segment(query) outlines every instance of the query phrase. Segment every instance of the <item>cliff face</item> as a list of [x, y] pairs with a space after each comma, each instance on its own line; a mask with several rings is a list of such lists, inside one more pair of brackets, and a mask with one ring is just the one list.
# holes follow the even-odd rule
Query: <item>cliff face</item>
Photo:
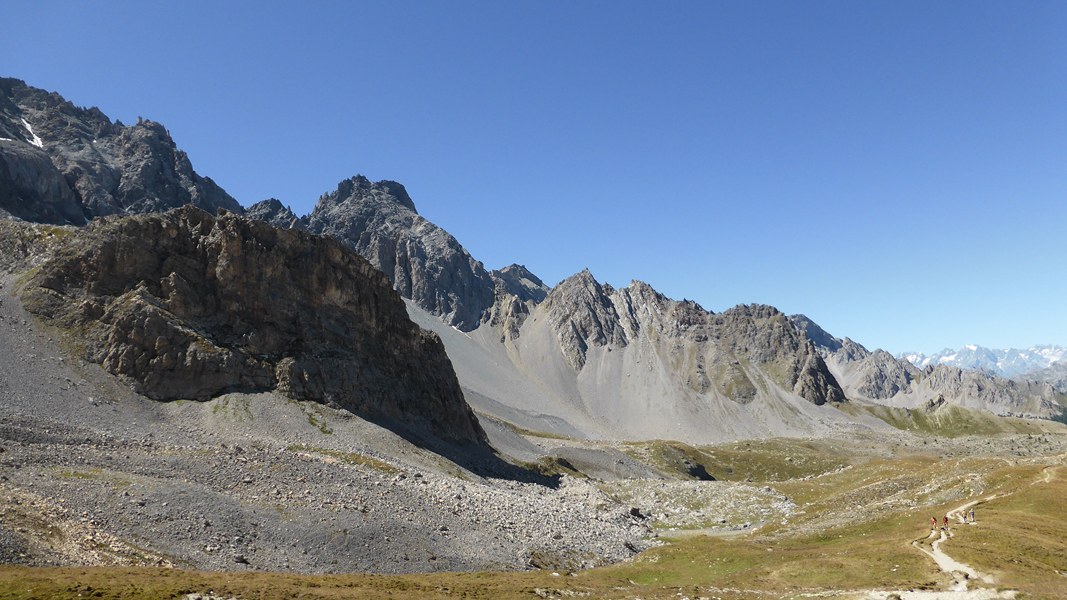
[[335, 241], [228, 214], [215, 217], [191, 206], [160, 214], [98, 221], [79, 231], [28, 282], [22, 295], [29, 311], [76, 334], [85, 346], [86, 358], [128, 381], [135, 390], [153, 399], [204, 399], [230, 392], [278, 391], [290, 397], [335, 405], [369, 419], [397, 423], [453, 442], [482, 443], [485, 437], [464, 399], [440, 339], [410, 322], [403, 303], [384, 276], [363, 259]]
[[218, 208], [241, 212], [241, 206], [209, 178], [202, 177], [194, 171], [187, 155], [177, 148], [168, 131], [159, 123], [143, 120], [132, 126], [112, 121], [97, 108], [78, 108], [59, 95], [29, 86], [17, 79], [0, 79], [0, 210], [29, 221], [80, 225], [98, 216], [157, 212], [191, 204], [212, 212]]

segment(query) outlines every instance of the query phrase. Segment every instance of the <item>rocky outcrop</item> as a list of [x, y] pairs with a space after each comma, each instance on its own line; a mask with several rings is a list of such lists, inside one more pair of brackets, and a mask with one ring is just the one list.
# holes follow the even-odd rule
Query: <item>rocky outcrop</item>
[[159, 123], [140, 119], [133, 127], [112, 121], [97, 108], [78, 108], [57, 94], [34, 88], [17, 79], [0, 79], [0, 209], [25, 220], [62, 224], [82, 224], [98, 216], [157, 212], [191, 204], [212, 212], [218, 208], [239, 212], [243, 210], [237, 202], [210, 179], [196, 174], [185, 152], [179, 151], [167, 130]]
[[59, 226], [26, 222], [18, 219], [0, 219], [0, 270], [11, 272], [23, 271], [45, 262], [77, 232], [76, 228], [69, 226]]
[[86, 222], [86, 215], [76, 195], [61, 173], [53, 164], [45, 151], [28, 143], [8, 138], [0, 140], [0, 209], [17, 218], [32, 222], [82, 224]]
[[[810, 340], [790, 322], [788, 318], [774, 307], [763, 305], [740, 305], [712, 318], [708, 334], [718, 348], [734, 361], [755, 366], [779, 386], [817, 405], [845, 401], [844, 393]], [[759, 385], [752, 377], [747, 375], [753, 385]]]
[[1026, 376], [1026, 380], [1045, 382], [1049, 384], [1061, 394], [1067, 394], [1067, 362], [1062, 361], [1053, 364], [1049, 367], [1036, 372], [1031, 373]]
[[889, 399], [900, 393], [905, 393], [909, 391], [913, 382], [922, 377], [920, 370], [906, 361], [900, 361], [887, 352], [880, 349], [854, 360], [857, 364], [857, 371], [860, 375], [856, 382], [856, 391], [863, 396], [872, 399]]
[[388, 276], [401, 295], [412, 300], [419, 306], [464, 331], [473, 330], [486, 319], [495, 300], [495, 283], [480, 262], [475, 260], [449, 233], [418, 215], [413, 202], [402, 184], [390, 181], [371, 182], [362, 175], [341, 182], [335, 191], [322, 196], [308, 219], [308, 229], [315, 233], [332, 236], [355, 250]]
[[411, 323], [401, 300], [379, 271], [336, 241], [273, 226], [224, 212], [216, 218], [191, 206], [162, 214], [97, 221], [79, 232], [30, 278], [22, 295], [29, 311], [75, 334], [88, 360], [127, 380], [136, 391], [155, 399], [206, 399], [226, 393], [277, 390], [294, 399], [310, 400], [344, 408], [361, 416], [457, 442], [481, 443], [485, 437], [465, 401], [439, 338]]

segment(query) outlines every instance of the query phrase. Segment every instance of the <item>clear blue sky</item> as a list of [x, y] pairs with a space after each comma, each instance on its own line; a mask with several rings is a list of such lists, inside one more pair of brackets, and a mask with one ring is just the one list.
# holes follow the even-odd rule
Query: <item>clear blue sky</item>
[[871, 348], [930, 351], [972, 343], [998, 347], [1067, 342], [1067, 2], [795, 2], [235, 2], [70, 2], [6, 0], [0, 48], [0, 75], [15, 76], [129, 123], [141, 115], [164, 123], [200, 173], [212, 177], [246, 206], [273, 195], [303, 214], [341, 179], [357, 174], [404, 182], [422, 214], [451, 232], [490, 269], [521, 262], [551, 284], [585, 267], [614, 286], [641, 278], [671, 297], [695, 299], [712, 311], [755, 301], [806, 314], [837, 336], [849, 336]]

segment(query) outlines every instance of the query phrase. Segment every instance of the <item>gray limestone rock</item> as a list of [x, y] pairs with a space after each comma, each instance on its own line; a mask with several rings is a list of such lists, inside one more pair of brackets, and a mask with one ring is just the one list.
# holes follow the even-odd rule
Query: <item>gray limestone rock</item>
[[449, 233], [418, 215], [413, 202], [402, 185], [391, 181], [372, 182], [361, 175], [341, 182], [335, 191], [322, 196], [308, 219], [308, 229], [314, 233], [332, 236], [355, 250], [388, 276], [399, 293], [426, 310], [464, 331], [474, 330], [487, 317], [495, 299], [495, 283], [480, 262], [475, 260]]
[[974, 370], [963, 370], [945, 365], [920, 369], [907, 360], [897, 358], [883, 350], [870, 351], [848, 338], [834, 338], [801, 314], [790, 318], [816, 345], [820, 353], [833, 367], [849, 396], [876, 402], [907, 406], [921, 406], [933, 398], [942, 403], [985, 411], [1004, 416], [1021, 416], [1043, 418], [1064, 418], [1063, 394], [1047, 383], [1028, 381], [1014, 381]]
[[402, 301], [382, 274], [357, 255], [334, 240], [279, 228], [221, 211], [217, 218], [191, 206], [161, 214], [101, 220], [79, 231], [27, 283], [22, 297], [28, 310], [76, 335], [88, 360], [127, 380], [136, 391], [156, 400], [207, 399], [227, 393], [277, 390], [290, 397], [340, 407], [369, 419], [398, 425], [455, 442], [482, 444], [485, 436], [465, 401], [440, 339], [410, 322]]
[[879, 349], [859, 359], [861, 365], [860, 370], [862, 374], [856, 388], [859, 393], [866, 397], [874, 399], [889, 399], [899, 393], [908, 391], [913, 381], [920, 377], [920, 371], [909, 362], [898, 360], [886, 351]]
[[86, 223], [86, 215], [77, 197], [62, 174], [54, 165], [45, 151], [30, 144], [10, 139], [0, 140], [0, 208], [15, 217], [32, 222], [59, 224], [69, 223], [78, 225]]
[[695, 302], [670, 300], [643, 282], [634, 281], [628, 287], [616, 290], [600, 283], [586, 270], [560, 283], [537, 308], [539, 314], [544, 314], [558, 337], [560, 350], [569, 364], [577, 371], [582, 371], [590, 347], [621, 347], [640, 342], [651, 344], [670, 377], [684, 382], [685, 387], [702, 394], [714, 390], [726, 397], [745, 404], [753, 399], [762, 387], [753, 367], [780, 387], [815, 404], [845, 401], [844, 393], [810, 340], [783, 314], [772, 307], [760, 305], [742, 305], [719, 314], [706, 311]]
[[979, 371], [961, 369], [945, 365], [937, 365], [923, 370], [923, 376], [916, 388], [925, 397], [942, 398], [947, 402], [969, 408], [984, 410], [1002, 416], [1064, 419], [1067, 414], [1062, 403], [1064, 399], [1048, 382], [1018, 381], [989, 375]]
[[1061, 394], [1067, 394], [1067, 362], [1058, 362], [1046, 368], [1026, 375], [1026, 380], [1039, 381], [1048, 383]]
[[541, 280], [523, 265], [512, 264], [499, 270], [490, 271], [489, 275], [496, 284], [497, 293], [513, 295], [523, 302], [530, 302], [537, 304], [543, 301], [547, 296], [550, 290]]
[[560, 347], [566, 360], [576, 371], [580, 371], [584, 365], [589, 346], [627, 345], [627, 339], [614, 305], [609, 295], [612, 290], [599, 284], [587, 269], [561, 282], [553, 289], [540, 308], [548, 317], [550, 325], [558, 336]]

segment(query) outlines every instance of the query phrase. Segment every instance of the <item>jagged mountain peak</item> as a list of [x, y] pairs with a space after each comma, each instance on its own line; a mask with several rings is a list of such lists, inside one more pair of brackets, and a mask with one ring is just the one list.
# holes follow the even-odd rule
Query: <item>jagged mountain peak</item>
[[802, 314], [797, 314], [789, 317], [792, 322], [811, 339], [816, 346], [832, 352], [839, 350], [843, 345], [842, 340], [835, 337], [826, 331], [807, 316]]
[[657, 291], [649, 284], [641, 280], [633, 279], [626, 288], [634, 295], [645, 296], [660, 299], [666, 299], [666, 296]]
[[495, 281], [500, 292], [514, 296], [523, 302], [531, 302], [535, 304], [542, 302], [547, 296], [549, 289], [544, 282], [523, 265], [513, 264], [500, 269], [491, 271], [490, 276]]
[[541, 306], [557, 336], [566, 361], [577, 371], [583, 370], [589, 346], [626, 345], [627, 340], [614, 305], [610, 296], [611, 289], [600, 284], [587, 268], [563, 280], [551, 290]]
[[211, 213], [220, 207], [240, 214], [244, 209], [213, 181], [196, 173], [187, 155], [177, 148], [171, 135], [161, 123], [140, 119], [131, 127], [112, 121], [97, 108], [79, 108], [58, 94], [29, 86], [17, 79], [0, 79], [0, 164], [0, 210], [27, 221], [80, 225], [98, 216], [159, 212], [191, 203]]
[[307, 230], [307, 217], [299, 217], [287, 206], [282, 204], [281, 200], [270, 198], [255, 204], [248, 208], [245, 214], [250, 218], [266, 222], [281, 228]]
[[511, 277], [525, 279], [540, 287], [546, 287], [542, 280], [533, 273], [524, 265], [514, 263], [493, 272]]
[[[113, 122], [97, 107], [79, 108], [55, 92], [50, 92], [30, 86], [20, 79], [10, 78], [0, 78], [0, 114], [7, 118], [0, 119], [0, 137], [18, 140], [40, 147], [48, 144], [69, 142], [79, 138], [93, 139], [99, 136], [116, 133], [124, 127], [121, 122]], [[51, 118], [56, 116], [64, 116], [62, 120]]]
[[815, 343], [831, 371], [842, 384], [850, 397], [881, 403], [891, 402], [896, 406], [922, 406], [932, 400], [991, 412], [1000, 415], [1014, 415], [1056, 419], [1063, 411], [1055, 399], [1055, 391], [1051, 386], [1027, 382], [1017, 382], [976, 370], [963, 370], [947, 364], [931, 363], [919, 365], [880, 349], [871, 351], [847, 337], [842, 339], [830, 336], [801, 315], [790, 317]]
[[755, 303], [751, 304], [739, 304], [722, 312], [723, 316], [742, 316], [760, 319], [765, 319], [786, 316], [780, 310], [773, 306], [764, 304]]
[[[583, 270], [557, 285], [538, 309], [555, 332], [564, 357], [577, 372], [582, 372], [592, 348], [621, 349], [638, 346], [637, 353], [653, 351], [655, 364], [670, 365], [662, 377], [697, 393], [717, 395], [745, 404], [764, 393], [763, 376], [787, 391], [816, 405], [846, 400], [844, 394], [810, 341], [776, 308], [766, 305], [740, 305], [718, 315], [704, 310], [695, 302], [672, 300], [644, 282], [636, 281], [618, 290], [599, 284], [588, 270]], [[604, 365], [603, 353], [597, 365]]]
[[291, 208], [283, 204], [281, 201], [276, 198], [271, 197], [257, 203], [252, 206], [262, 206], [265, 210], [280, 211], [287, 211], [292, 213]]
[[[353, 177], [341, 181], [334, 192], [325, 194], [320, 197], [319, 205], [326, 205], [337, 204], [354, 201], [359, 202], [391, 203], [399, 205], [417, 214], [416, 206], [404, 186], [396, 181], [384, 180], [373, 182], [360, 173]], [[316, 206], [315, 212], [319, 211], [320, 207]]]
[[357, 251], [391, 279], [396, 290], [426, 310], [465, 331], [473, 330], [487, 318], [494, 303], [496, 284], [480, 261], [475, 260], [449, 232], [417, 215], [414, 204], [403, 185], [387, 180], [372, 182], [361, 174], [339, 182], [336, 190], [322, 196], [306, 221], [308, 230], [314, 233], [332, 236]]
[[601, 283], [595, 277], [587, 267], [560, 281], [554, 289], [574, 287], [583, 287], [589, 289], [602, 289]]

